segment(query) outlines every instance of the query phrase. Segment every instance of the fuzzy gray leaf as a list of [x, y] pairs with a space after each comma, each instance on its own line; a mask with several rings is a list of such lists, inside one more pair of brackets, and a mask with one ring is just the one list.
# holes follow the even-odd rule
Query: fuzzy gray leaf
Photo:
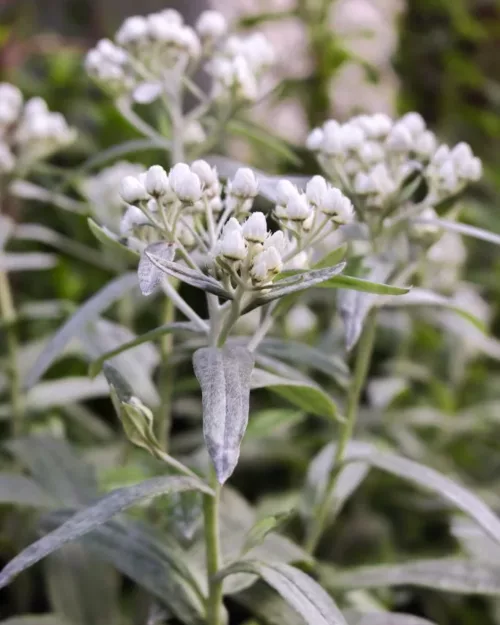
[[37, 483], [25, 476], [12, 473], [0, 473], [0, 504], [8, 504], [39, 507], [45, 508], [54, 506], [55, 502]]
[[349, 625], [435, 625], [435, 623], [423, 618], [408, 614], [383, 612], [377, 612], [363, 613], [349, 610], [345, 612]]
[[172, 261], [175, 255], [175, 245], [164, 241], [151, 244], [142, 252], [138, 267], [138, 274], [139, 284], [141, 291], [144, 296], [148, 296], [152, 294], [159, 284], [164, 272], [151, 262], [149, 255], [150, 254], [164, 261]]
[[468, 236], [495, 244], [500, 246], [500, 235], [466, 224], [440, 219], [431, 219], [418, 217], [411, 220], [415, 223], [433, 226], [438, 226], [445, 230]]
[[152, 478], [136, 485], [115, 490], [102, 498], [96, 503], [78, 512], [65, 523], [51, 533], [32, 544], [10, 561], [0, 573], [0, 588], [4, 587], [14, 579], [18, 574], [69, 542], [78, 539], [110, 519], [117, 514], [134, 505], [168, 493], [186, 490], [200, 489], [209, 494], [213, 492], [207, 487], [203, 487], [201, 481], [186, 477], [171, 476], [165, 477]]
[[0, 257], [0, 270], [7, 272], [30, 271], [35, 271], [53, 268], [57, 263], [57, 256], [48, 253], [38, 252], [26, 252], [24, 253], [9, 253], [5, 254]]
[[198, 349], [193, 356], [194, 372], [201, 386], [203, 406], [203, 428], [205, 441], [210, 456], [213, 462], [218, 479], [221, 484], [225, 482], [234, 470], [238, 461], [241, 441], [245, 432], [248, 421], [249, 407], [250, 381], [254, 363], [253, 355], [245, 348], [240, 346], [226, 346], [222, 348], [210, 347]]

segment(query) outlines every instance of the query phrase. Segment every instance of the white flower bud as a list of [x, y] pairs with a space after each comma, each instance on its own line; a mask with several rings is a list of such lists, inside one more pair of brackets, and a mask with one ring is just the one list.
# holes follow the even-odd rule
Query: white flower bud
[[264, 257], [269, 271], [276, 272], [281, 271], [282, 265], [282, 261], [281, 256], [278, 250], [273, 246], [269, 246], [261, 253]]
[[370, 165], [383, 160], [384, 156], [384, 150], [380, 144], [372, 141], [362, 143], [358, 151], [359, 157], [364, 164]]
[[23, 98], [19, 89], [9, 83], [0, 83], [0, 126], [8, 126], [16, 121], [22, 109]]
[[158, 165], [154, 165], [147, 170], [145, 188], [148, 193], [153, 196], [161, 196], [167, 194], [170, 189], [167, 173], [164, 168]]
[[126, 46], [131, 43], [135, 43], [146, 38], [148, 35], [148, 23], [145, 17], [139, 16], [131, 16], [125, 20], [119, 29], [116, 34], [116, 42], [120, 45]]
[[322, 151], [329, 155], [339, 155], [343, 153], [344, 146], [342, 138], [341, 127], [339, 123], [334, 120], [328, 120], [323, 127], [323, 136]]
[[320, 150], [322, 146], [324, 139], [324, 131], [320, 128], [314, 128], [308, 136], [306, 140], [306, 145], [307, 149], [315, 152]]
[[450, 150], [448, 146], [442, 143], [436, 151], [432, 159], [432, 164], [436, 167], [441, 166], [444, 162], [448, 160], [450, 155]]
[[373, 168], [369, 174], [375, 185], [376, 191], [383, 196], [389, 195], [395, 191], [397, 186], [386, 166], [384, 163], [379, 163]]
[[236, 173], [231, 183], [231, 193], [240, 198], [252, 198], [256, 196], [258, 192], [258, 183], [254, 172], [248, 168], [239, 168]]
[[138, 207], [130, 205], [124, 214], [121, 220], [120, 227], [120, 232], [122, 235], [126, 235], [136, 227], [136, 226], [143, 225], [150, 222], [145, 215]]
[[280, 206], [286, 206], [289, 199], [293, 196], [298, 196], [299, 192], [296, 186], [292, 184], [289, 180], [284, 179], [278, 182], [276, 188], [276, 203]]
[[300, 252], [290, 259], [286, 265], [286, 270], [298, 270], [307, 269], [309, 265], [309, 257], [306, 251]]
[[191, 171], [188, 165], [184, 163], [178, 163], [169, 171], [169, 183], [172, 189], [179, 199], [183, 202], [193, 203], [201, 197], [201, 182], [199, 177]]
[[383, 113], [379, 113], [372, 116], [373, 124], [372, 138], [383, 138], [389, 134], [393, 126], [393, 122], [389, 116]]
[[460, 165], [460, 164], [473, 158], [474, 156], [470, 145], [464, 142], [460, 142], [452, 149], [450, 155], [456, 165]]
[[327, 183], [324, 177], [317, 175], [310, 179], [306, 186], [306, 196], [308, 200], [312, 205], [316, 207], [321, 206], [324, 197], [328, 189]]
[[447, 160], [439, 167], [438, 174], [440, 184], [444, 190], [452, 193], [456, 191], [458, 187], [458, 178], [455, 166], [452, 160]]
[[322, 212], [327, 215], [331, 215], [334, 222], [340, 224], [346, 224], [351, 222], [354, 217], [354, 210], [351, 202], [339, 189], [330, 187], [323, 198], [323, 202], [320, 207]]
[[195, 161], [191, 165], [191, 171], [199, 177], [202, 184], [206, 189], [209, 188], [209, 189], [214, 188], [219, 186], [219, 181], [217, 171], [215, 167], [212, 168], [205, 160], [200, 159]]
[[290, 197], [286, 205], [286, 217], [293, 221], [304, 222], [314, 214], [304, 194], [297, 194]]
[[148, 199], [148, 194], [144, 186], [136, 176], [127, 176], [121, 181], [120, 195], [125, 202], [129, 204], [135, 204], [140, 201]]
[[247, 256], [247, 245], [242, 235], [238, 223], [238, 229], [231, 226], [231, 229], [227, 229], [227, 224], [224, 230], [223, 235], [219, 243], [219, 254], [232, 261], [241, 261]]
[[287, 247], [287, 242], [284, 234], [280, 229], [272, 234], [267, 236], [263, 244], [263, 249], [267, 249], [273, 247], [277, 250], [282, 254], [284, 253]]
[[244, 223], [242, 227], [242, 232], [245, 239], [250, 242], [257, 243], [263, 243], [267, 235], [267, 224], [265, 215], [261, 212], [256, 212], [251, 214], [247, 220]]
[[311, 311], [309, 307], [302, 305], [295, 305], [285, 318], [285, 328], [289, 335], [294, 336], [302, 336], [314, 330], [317, 324], [317, 316]]
[[460, 168], [460, 175], [469, 180], [475, 182], [479, 180], [482, 176], [482, 161], [478, 157], [474, 157], [468, 161], [466, 165]]
[[354, 180], [354, 190], [356, 194], [365, 195], [375, 194], [377, 190], [375, 182], [370, 175], [363, 172], [358, 172]]
[[406, 114], [402, 117], [398, 123], [404, 125], [408, 130], [413, 137], [416, 137], [424, 131], [426, 127], [425, 121], [419, 113], [411, 112]]
[[360, 148], [365, 138], [365, 134], [360, 127], [353, 123], [347, 123], [342, 126], [340, 130], [341, 138], [341, 142], [344, 150], [348, 151], [351, 150], [356, 150]]
[[195, 26], [197, 32], [202, 39], [218, 39], [224, 36], [228, 29], [228, 25], [226, 19], [220, 12], [212, 10], [206, 10], [200, 14]]
[[4, 142], [0, 142], [0, 174], [7, 174], [13, 171], [15, 167], [15, 158], [8, 145]]
[[416, 139], [414, 148], [416, 153], [420, 156], [425, 157], [430, 157], [435, 152], [437, 145], [437, 141], [435, 136], [433, 132], [426, 130], [421, 134]]
[[400, 123], [394, 125], [386, 140], [386, 145], [389, 150], [396, 152], [406, 152], [412, 149], [413, 145], [413, 139], [411, 134], [407, 127]]
[[270, 246], [258, 254], [254, 258], [250, 272], [252, 277], [256, 282], [263, 283], [268, 281], [275, 275], [281, 271], [282, 265], [281, 256], [277, 249], [272, 246]]

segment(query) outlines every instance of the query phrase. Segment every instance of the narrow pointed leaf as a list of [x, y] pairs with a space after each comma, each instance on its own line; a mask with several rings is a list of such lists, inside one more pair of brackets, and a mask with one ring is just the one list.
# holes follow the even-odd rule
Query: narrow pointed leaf
[[39, 412], [55, 406], [63, 406], [68, 403], [73, 403], [108, 396], [109, 390], [106, 382], [103, 376], [92, 379], [82, 376], [75, 376], [54, 380], [42, 381], [30, 389], [26, 395], [26, 403], [28, 408], [33, 411]]
[[324, 565], [321, 569], [321, 578], [327, 587], [347, 589], [354, 588], [372, 588], [407, 585], [424, 587], [444, 591], [463, 594], [473, 594], [500, 595], [500, 567], [495, 568], [482, 562], [449, 558], [433, 560], [423, 560], [391, 565], [381, 565], [358, 567], [351, 570], [337, 572], [333, 569]]
[[372, 294], [348, 290], [341, 290], [338, 295], [337, 301], [338, 309], [344, 325], [345, 341], [345, 346], [348, 351], [352, 350], [361, 336], [365, 321], [370, 311], [376, 300], [376, 296]]
[[214, 466], [219, 482], [224, 483], [234, 470], [238, 461], [241, 441], [245, 432], [248, 421], [250, 388], [250, 379], [254, 364], [253, 356], [246, 348], [238, 346], [227, 346], [222, 348], [208, 347], [197, 350], [192, 357], [195, 374], [201, 386], [203, 407], [203, 430], [206, 445]]
[[276, 591], [305, 621], [309, 625], [348, 625], [341, 612], [332, 599], [321, 586], [310, 577], [298, 569], [286, 564], [270, 563], [252, 560], [248, 561], [243, 560], [232, 564], [221, 572], [222, 577], [237, 573], [248, 573], [257, 575]]
[[65, 523], [51, 533], [32, 544], [15, 557], [0, 573], [0, 588], [4, 587], [14, 579], [18, 574], [69, 542], [78, 539], [110, 519], [117, 514], [132, 506], [165, 494], [186, 490], [201, 490], [209, 495], [213, 492], [198, 480], [186, 477], [169, 476], [165, 477], [152, 478], [136, 485], [115, 490], [102, 498], [95, 504], [79, 511]]
[[95, 222], [92, 218], [88, 218], [88, 224], [91, 231], [95, 238], [106, 248], [122, 257], [126, 260], [138, 262], [137, 261], [140, 256], [138, 252], [121, 242], [119, 237], [104, 226], [101, 226]]
[[251, 389], [267, 388], [271, 391], [280, 395], [295, 405], [309, 413], [335, 420], [339, 418], [337, 413], [336, 406], [332, 399], [314, 382], [308, 379], [295, 379], [287, 378], [270, 373], [261, 369], [254, 369], [252, 374], [251, 385]]
[[412, 220], [415, 223], [434, 226], [438, 226], [445, 230], [468, 236], [491, 243], [496, 245], [500, 245], [500, 235], [489, 231], [466, 224], [440, 219], [416, 218]]
[[63, 351], [70, 339], [77, 335], [86, 324], [95, 319], [105, 310], [137, 284], [137, 278], [135, 273], [127, 273], [112, 280], [82, 305], [55, 334], [42, 351], [32, 368], [28, 372], [24, 381], [24, 387], [29, 388], [35, 384]]
[[426, 619], [409, 614], [382, 612], [375, 612], [363, 613], [349, 610], [345, 612], [349, 625], [436, 625], [436, 624]]
[[286, 522], [290, 515], [289, 513], [283, 513], [283, 514], [267, 516], [257, 521], [248, 532], [242, 550], [242, 554], [244, 554], [251, 550], [255, 547], [262, 544], [268, 534], [277, 530]]
[[138, 269], [139, 286], [143, 295], [147, 296], [152, 294], [160, 283], [164, 273], [158, 266], [152, 263], [149, 257], [150, 254], [163, 261], [172, 261], [175, 255], [175, 245], [164, 241], [160, 241], [149, 245], [141, 254]]
[[348, 289], [360, 292], [381, 295], [403, 295], [411, 291], [411, 287], [401, 287], [372, 281], [345, 275], [340, 275], [334, 277], [319, 285], [320, 288], [329, 288]]
[[35, 482], [25, 476], [12, 473], [0, 473], [0, 506], [3, 504], [9, 504], [25, 506], [32, 506], [36, 508], [49, 508], [54, 506], [56, 502]]
[[36, 271], [53, 268], [57, 263], [57, 256], [53, 254], [37, 252], [14, 253], [10, 252], [0, 256], [0, 270], [6, 272]]

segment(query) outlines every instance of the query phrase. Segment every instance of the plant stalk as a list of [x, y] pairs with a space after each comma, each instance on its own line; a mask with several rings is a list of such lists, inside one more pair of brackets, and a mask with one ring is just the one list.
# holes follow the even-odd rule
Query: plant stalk
[[219, 519], [219, 508], [221, 487], [216, 477], [215, 470], [211, 466], [210, 485], [215, 492], [215, 497], [204, 495], [204, 519], [206, 558], [208, 585], [209, 592], [207, 602], [207, 625], [223, 625], [222, 613], [223, 603], [223, 592], [222, 587], [223, 581], [215, 577], [222, 566], [221, 557], [220, 542]]
[[[174, 369], [169, 362], [172, 354], [174, 343], [173, 338], [173, 334], [167, 334], [161, 339], [160, 350], [162, 361], [160, 372], [160, 405], [158, 409], [157, 420], [157, 432], [158, 440], [162, 449], [168, 453], [171, 426], [172, 408], [174, 381]], [[175, 321], [175, 306], [172, 298], [166, 298], [164, 305], [164, 323], [169, 324]]]
[[359, 343], [352, 377], [348, 392], [346, 414], [346, 420], [342, 425], [334, 459], [324, 497], [315, 516], [306, 541], [306, 549], [311, 555], [315, 552], [328, 519], [332, 504], [335, 486], [345, 457], [347, 446], [352, 437], [357, 419], [360, 398], [369, 368], [373, 351], [376, 326], [376, 310], [372, 309], [367, 318]]

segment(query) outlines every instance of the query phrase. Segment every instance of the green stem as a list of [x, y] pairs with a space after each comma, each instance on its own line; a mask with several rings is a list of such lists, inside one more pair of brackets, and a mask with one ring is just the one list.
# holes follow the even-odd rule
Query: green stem
[[217, 480], [214, 469], [211, 467], [211, 472], [210, 485], [215, 492], [215, 496], [204, 495], [204, 522], [206, 549], [206, 562], [209, 593], [207, 603], [207, 625], [223, 625], [222, 612], [223, 602], [222, 580], [215, 578], [222, 565], [220, 549], [219, 513], [220, 493], [221, 487]]
[[11, 425], [13, 438], [22, 435], [23, 427], [23, 414], [24, 410], [22, 401], [21, 386], [18, 368], [18, 343], [15, 326], [16, 315], [9, 280], [6, 272], [0, 270], [0, 317], [5, 328], [6, 336], [7, 340], [8, 364], [10, 384], [10, 395], [12, 414], [12, 420]]
[[324, 497], [314, 518], [306, 543], [306, 548], [309, 553], [313, 554], [317, 547], [332, 508], [332, 501], [335, 487], [345, 455], [348, 443], [351, 439], [356, 424], [361, 393], [364, 385], [372, 357], [376, 326], [376, 311], [374, 308], [368, 315], [359, 343], [355, 362], [353, 375], [348, 392], [346, 414], [346, 419], [342, 425], [338, 442], [336, 448], [335, 456]]
[[[171, 418], [174, 382], [174, 375], [175, 371], [169, 362], [173, 349], [173, 334], [165, 334], [161, 340], [161, 355], [162, 361], [160, 371], [160, 396], [161, 400], [157, 416], [158, 430], [157, 434], [161, 448], [166, 452], [168, 452], [171, 424]], [[164, 323], [169, 324], [175, 322], [175, 307], [171, 298], [166, 298], [164, 305]]]

